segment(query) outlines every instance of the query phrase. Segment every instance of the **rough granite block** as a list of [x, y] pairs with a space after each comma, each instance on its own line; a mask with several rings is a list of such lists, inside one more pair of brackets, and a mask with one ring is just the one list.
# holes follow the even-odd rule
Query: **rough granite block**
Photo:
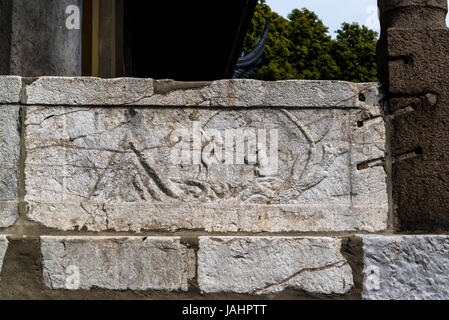
[[188, 281], [195, 276], [195, 259], [193, 251], [180, 243], [180, 238], [124, 237], [41, 237], [41, 247], [43, 258], [43, 274], [46, 285], [52, 289], [65, 289], [72, 290], [98, 288], [117, 290], [145, 290], [188, 291]]
[[0, 76], [0, 104], [18, 104], [20, 100], [20, 95], [22, 87], [22, 79], [17, 76]]
[[[64, 230], [86, 229], [92, 231], [112, 230], [120, 231], [165, 230], [172, 231], [188, 229], [222, 232], [347, 231], [363, 230], [372, 232], [387, 229], [388, 203], [385, 171], [382, 166], [385, 154], [385, 128], [378, 104], [377, 84], [356, 85], [343, 83], [324, 82], [314, 104], [317, 108], [309, 108], [312, 103], [305, 98], [298, 98], [296, 108], [262, 107], [239, 109], [211, 107], [206, 108], [60, 107], [27, 107], [25, 140], [26, 148], [26, 200], [28, 204], [28, 217], [49, 227]], [[357, 88], [356, 96], [365, 95], [359, 107], [345, 108], [321, 108], [342, 98], [338, 89], [335, 97], [325, 89], [336, 85]], [[284, 82], [293, 96], [311, 97], [317, 92], [304, 90], [307, 86], [315, 88], [318, 82]], [[278, 84], [248, 81], [269, 87]], [[221, 96], [230, 95], [226, 90]]]
[[364, 262], [364, 283], [363, 298], [373, 300], [433, 300], [440, 299], [445, 300], [449, 299], [449, 236], [412, 235], [410, 236], [360, 236], [363, 240]]
[[0, 105], [0, 228], [9, 227], [14, 223], [18, 216], [18, 176], [20, 153], [19, 113], [19, 107], [12, 105]]
[[296, 289], [310, 294], [341, 295], [348, 293], [354, 285], [351, 268], [340, 252], [342, 240], [330, 238], [268, 237], [201, 237], [198, 258], [198, 279], [200, 290], [206, 293], [226, 293], [224, 292], [251, 294], [257, 295], [278, 293], [288, 289]]
[[377, 88], [377, 84], [357, 84], [341, 81], [287, 81], [267, 82], [255, 80], [222, 80], [211, 82], [177, 82], [170, 80], [160, 80], [121, 78], [120, 79], [42, 77], [37, 79], [25, 88], [26, 99], [21, 102], [32, 105], [68, 105], [72, 106], [85, 105], [178, 106], [253, 107], [268, 107], [272, 106], [293, 107], [297, 106], [322, 108], [335, 107], [359, 107], [364, 103], [359, 100], [360, 91]]

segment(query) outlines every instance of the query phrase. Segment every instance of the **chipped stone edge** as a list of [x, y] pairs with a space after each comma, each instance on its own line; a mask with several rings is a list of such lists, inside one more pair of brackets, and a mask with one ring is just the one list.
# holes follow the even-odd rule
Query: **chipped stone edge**
[[16, 200], [18, 201], [0, 201], [0, 229], [3, 229], [8, 228], [13, 226], [19, 218], [19, 205], [20, 201]]
[[[365, 92], [375, 91], [380, 96], [380, 83], [356, 83], [334, 80], [286, 80], [269, 82], [257, 80], [220, 80], [209, 82], [181, 82], [170, 80], [159, 80], [135, 78], [125, 78], [105, 79], [89, 77], [41, 77], [32, 79], [24, 78], [20, 102], [24, 105], [105, 106], [116, 106], [211, 107], [235, 107], [248, 108], [263, 107], [268, 108], [285, 107], [308, 108], [365, 108], [368, 104], [359, 98]], [[344, 98], [340, 100], [335, 99], [325, 100], [333, 96], [334, 92], [339, 93], [345, 92]], [[302, 93], [309, 93], [305, 97]]]
[[21, 94], [23, 85], [22, 82], [22, 78], [18, 76], [0, 76], [0, 105], [11, 104], [19, 104], [21, 100]]

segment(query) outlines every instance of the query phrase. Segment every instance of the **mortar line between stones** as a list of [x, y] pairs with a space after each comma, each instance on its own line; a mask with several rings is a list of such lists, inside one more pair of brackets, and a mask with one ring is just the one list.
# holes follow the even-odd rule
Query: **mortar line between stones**
[[[364, 232], [342, 233], [321, 232], [319, 233], [276, 233], [272, 234], [260, 233], [227, 233], [189, 232], [185, 233], [181, 232], [174, 233], [154, 232], [135, 233], [119, 232], [89, 232], [67, 231], [46, 231], [44, 227], [40, 227], [34, 232], [29, 231], [18, 233], [4, 231], [0, 232], [0, 236], [4, 235], [9, 237], [22, 238], [26, 238], [30, 239], [42, 236], [67, 237], [96, 237], [100, 238], [105, 237], [151, 237], [193, 239], [198, 239], [201, 237], [218, 237], [267, 238], [336, 238], [340, 239], [374, 235], [379, 236], [384, 236], [401, 235], [393, 232], [378, 232], [372, 233]], [[427, 235], [427, 233], [422, 234], [415, 234], [418, 235]]]
[[[351, 111], [364, 109], [359, 106], [303, 106], [299, 105], [295, 106], [276, 105], [268, 106], [261, 105], [241, 106], [222, 106], [218, 105], [214, 106], [180, 105], [147, 105], [113, 104], [106, 103], [102, 104], [91, 104], [87, 103], [73, 104], [50, 104], [28, 103], [21, 101], [20, 105], [31, 107], [52, 108], [58, 107], [67, 109], [72, 108], [88, 108], [95, 109], [99, 108], [116, 109], [124, 108], [129, 109], [129, 108], [142, 109], [188, 109], [211, 110], [219, 110], [228, 111], [235, 110], [240, 111], [247, 110], [262, 109], [279, 110], [283, 109], [290, 110], [336, 110]], [[14, 106], [18, 104], [10, 104]]]
[[393, 171], [392, 164], [393, 160], [392, 155], [391, 145], [392, 129], [392, 121], [391, 117], [386, 116], [390, 113], [388, 100], [385, 100], [383, 109], [384, 115], [384, 119], [386, 135], [386, 147], [385, 164], [385, 168], [387, 175], [387, 182], [388, 204], [389, 209], [388, 212], [387, 230], [393, 233], [395, 232], [395, 225], [394, 218], [395, 214], [394, 209], [393, 190], [392, 175]]

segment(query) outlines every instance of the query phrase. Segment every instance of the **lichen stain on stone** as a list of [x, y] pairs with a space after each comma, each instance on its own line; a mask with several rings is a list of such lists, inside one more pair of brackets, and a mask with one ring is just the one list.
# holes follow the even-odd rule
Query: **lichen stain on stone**
[[182, 90], [189, 90], [202, 89], [211, 85], [212, 82], [183, 82], [171, 80], [154, 80], [154, 90], [155, 94], [166, 95], [170, 94], [172, 92]]

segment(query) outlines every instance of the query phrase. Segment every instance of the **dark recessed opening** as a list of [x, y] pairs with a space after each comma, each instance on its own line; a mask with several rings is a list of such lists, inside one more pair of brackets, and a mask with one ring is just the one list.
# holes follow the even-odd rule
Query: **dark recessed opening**
[[366, 100], [366, 96], [362, 93], [360, 93], [359, 96], [359, 100], [363, 102], [367, 101]]
[[102, 0], [85, 0], [84, 13], [84, 33], [83, 74], [106, 77], [128, 76], [161, 79], [171, 79], [189, 81], [204, 81], [231, 78], [234, 73], [236, 62], [242, 51], [243, 42], [256, 5], [258, 0], [244, 0], [144, 1]]
[[423, 153], [423, 149], [420, 147], [419, 147], [414, 150], [414, 151], [416, 155], [422, 155]]

